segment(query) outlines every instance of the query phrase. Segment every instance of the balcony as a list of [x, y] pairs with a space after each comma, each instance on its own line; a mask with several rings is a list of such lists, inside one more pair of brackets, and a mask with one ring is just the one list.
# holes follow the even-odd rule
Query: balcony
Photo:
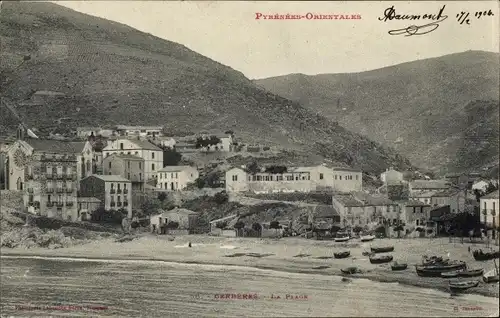
[[46, 174], [46, 179], [52, 180], [53, 179], [53, 175], [51, 174]]
[[110, 205], [110, 207], [115, 207], [116, 205], [116, 203], [115, 202], [111, 202]]
[[121, 207], [122, 206], [122, 202], [117, 202], [117, 207]]
[[64, 203], [62, 202], [58, 202], [57, 201], [56, 206], [60, 208], [64, 207]]
[[57, 174], [55, 177], [55, 179], [62, 180], [63, 180], [67, 177], [66, 176], [65, 174]]
[[115, 192], [115, 189], [110, 189], [110, 194], [115, 194], [116, 190]]
[[66, 189], [66, 193], [73, 193], [74, 189], [72, 188], [66, 188], [65, 191]]
[[59, 193], [64, 193], [65, 191], [65, 189], [63, 188], [58, 188], [56, 192]]
[[128, 189], [124, 189], [123, 192], [123, 194], [128, 194]]
[[54, 189], [52, 188], [47, 188], [46, 191], [48, 193], [53, 193], [54, 191]]
[[66, 202], [66, 206], [69, 207], [73, 206], [73, 202]]
[[54, 202], [48, 202], [46, 203], [47, 207], [53, 207], [54, 206]]
[[121, 194], [122, 192], [122, 190], [121, 189], [117, 189], [116, 193], [117, 191], [117, 194]]

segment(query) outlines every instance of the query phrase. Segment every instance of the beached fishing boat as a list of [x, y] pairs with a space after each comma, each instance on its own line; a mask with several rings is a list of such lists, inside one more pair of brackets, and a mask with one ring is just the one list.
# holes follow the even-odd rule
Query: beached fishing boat
[[394, 271], [397, 271], [406, 270], [408, 266], [406, 263], [399, 263], [395, 262], [391, 265], [391, 269]]
[[491, 252], [484, 252], [481, 250], [477, 250], [473, 252], [474, 259], [477, 261], [484, 261], [500, 258], [500, 253], [499, 251]]
[[467, 290], [471, 288], [476, 287], [479, 285], [479, 281], [475, 280], [471, 281], [457, 282], [449, 282], [449, 287], [451, 292], [458, 292]]
[[443, 259], [443, 257], [433, 256], [429, 257], [425, 256], [423, 256], [422, 265], [427, 266], [431, 266], [448, 265], [449, 263], [449, 259]]
[[459, 276], [459, 273], [463, 271], [464, 270], [453, 270], [455, 271], [443, 272], [441, 273], [441, 277], [446, 278], [454, 278]]
[[391, 262], [393, 260], [393, 256], [389, 255], [386, 255], [382, 256], [371, 256], [369, 257], [370, 263], [375, 264], [379, 264]]
[[334, 239], [335, 242], [344, 242], [349, 241], [350, 237], [348, 233], [342, 232], [341, 233], [337, 233], [336, 237]]
[[350, 256], [350, 251], [344, 251], [342, 252], [334, 253], [334, 258], [339, 259], [346, 258]]
[[498, 282], [500, 281], [498, 268], [495, 260], [493, 260], [495, 267], [493, 270], [488, 272], [483, 275], [483, 280], [485, 283], [489, 283]]
[[361, 236], [361, 242], [367, 242], [372, 241], [376, 238], [375, 237], [374, 235], [365, 235]]
[[458, 276], [461, 277], [469, 277], [482, 276], [484, 272], [484, 270], [482, 269], [476, 269], [472, 270], [466, 270], [459, 272]]
[[441, 277], [442, 275], [440, 274], [447, 272], [458, 271], [467, 269], [466, 264], [466, 263], [462, 261], [459, 261], [454, 263], [450, 263], [446, 265], [434, 265], [430, 266], [420, 265], [416, 265], [416, 269], [417, 275], [424, 277]]
[[371, 247], [371, 251], [374, 253], [385, 253], [394, 251], [394, 246], [388, 246], [386, 247]]
[[358, 268], [356, 267], [350, 267], [342, 269], [341, 268], [341, 272], [345, 274], [354, 274], [360, 272]]

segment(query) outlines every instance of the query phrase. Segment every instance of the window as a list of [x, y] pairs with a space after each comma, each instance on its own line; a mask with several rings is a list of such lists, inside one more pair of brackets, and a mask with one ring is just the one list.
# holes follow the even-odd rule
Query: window
[[334, 179], [337, 180], [337, 175], [336, 176], [335, 174]]
[[142, 173], [139, 173], [139, 180], [142, 180]]
[[130, 161], [128, 161], [127, 164], [128, 168], [130, 168]]
[[295, 180], [299, 180], [299, 176], [297, 176], [296, 175]]
[[320, 173], [319, 178], [321, 180], [323, 180], [324, 176], [323, 173]]
[[153, 162], [152, 167], [152, 171], [156, 170], [155, 169], [155, 164]]
[[127, 188], [127, 184], [123, 184], [123, 189], [126, 190]]
[[496, 211], [496, 202], [493, 202], [493, 211], [497, 212]]
[[283, 181], [283, 176], [282, 175], [278, 175], [277, 177], [277, 181]]
[[340, 174], [339, 176], [339, 180], [342, 180], [342, 176]]
[[123, 150], [124, 148], [124, 147], [123, 143], [120, 143], [120, 150]]
[[119, 194], [117, 197], [117, 201], [120, 202], [121, 200], [121, 198]]
[[129, 180], [130, 178], [130, 173], [127, 174], [128, 178]]
[[129, 151], [126, 153], [129, 155], [131, 155], [131, 152]]
[[143, 163], [139, 162], [139, 169], [142, 169], [142, 164]]
[[293, 181], [293, 176], [289, 175], [287, 177], [286, 175], [286, 180], [289, 181]]
[[120, 184], [118, 182], [117, 187], [117, 189], [120, 190], [121, 188]]
[[356, 174], [356, 180], [360, 179], [359, 178], [358, 174], [357, 176]]
[[46, 172], [47, 174], [51, 174], [52, 172], [52, 167], [51, 166], [47, 166], [46, 170], [47, 168]]
[[155, 154], [156, 153], [152, 152], [152, 159], [155, 159]]
[[107, 158], [110, 154], [111, 153], [106, 153], [106, 156]]
[[257, 177], [257, 181], [262, 181], [262, 176], [258, 175]]
[[419, 220], [417, 218], [416, 223], [417, 227], [419, 224]]
[[111, 189], [114, 189], [114, 183], [111, 183]]
[[108, 164], [110, 170], [112, 167], [112, 162], [109, 162], [109, 166]]
[[178, 173], [176, 171], [175, 176], [176, 180], [178, 177]]
[[138, 155], [139, 154], [137, 150], [135, 153], [135, 155]]
[[270, 181], [270, 180], [269, 176], [264, 176], [264, 180], [266, 181]]
[[237, 179], [238, 176], [237, 175], [233, 175], [232, 177], [232, 181], [238, 181], [238, 177]]
[[49, 196], [47, 197], [48, 199], [49, 204], [51, 201], [51, 195], [47, 195]]

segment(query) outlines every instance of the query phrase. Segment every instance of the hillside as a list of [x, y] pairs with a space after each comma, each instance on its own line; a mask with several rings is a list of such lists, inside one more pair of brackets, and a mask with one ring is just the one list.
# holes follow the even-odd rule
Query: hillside
[[[296, 101], [313, 111], [337, 121], [344, 127], [367, 136], [387, 146], [392, 147], [409, 159], [413, 164], [439, 172], [481, 169], [498, 163], [498, 134], [499, 54], [479, 51], [469, 51], [430, 59], [415, 61], [366, 72], [346, 74], [325, 74], [310, 76], [299, 74], [256, 80], [256, 84], [271, 92]], [[484, 157], [480, 160], [473, 160], [479, 151]], [[477, 135], [488, 135], [488, 139], [478, 140]]]
[[[51, 3], [39, 3], [5, 2], [0, 17], [2, 94], [18, 104], [17, 111], [27, 122], [28, 126], [36, 127], [43, 133], [56, 129], [88, 125], [125, 124], [161, 124], [173, 129], [195, 132], [208, 129], [232, 130], [245, 140], [277, 145], [306, 153], [320, 154], [332, 160], [373, 172], [380, 171], [390, 165], [407, 168], [410, 163], [404, 158], [357, 134], [350, 132], [321, 116], [316, 115], [299, 104], [267, 92], [236, 71], [196, 53], [181, 45], [146, 34], [121, 24], [85, 15]], [[41, 90], [59, 92], [65, 96], [45, 100], [42, 104], [31, 102], [33, 93]], [[2, 115], [0, 124], [12, 127], [15, 122]]]

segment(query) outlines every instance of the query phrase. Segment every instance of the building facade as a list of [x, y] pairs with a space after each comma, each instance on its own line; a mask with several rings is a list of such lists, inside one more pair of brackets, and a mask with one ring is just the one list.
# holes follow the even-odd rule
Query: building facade
[[39, 215], [72, 221], [78, 220], [77, 203], [77, 156], [74, 154], [66, 154], [34, 151], [31, 155], [23, 170], [25, 183], [23, 200], [26, 208], [31, 211]]
[[79, 196], [77, 199], [77, 204], [78, 220], [83, 221], [90, 220], [91, 218], [92, 212], [96, 210], [101, 206], [101, 202], [99, 199], [92, 197], [83, 197]]
[[136, 139], [130, 139], [120, 138], [109, 142], [107, 146], [103, 150], [103, 160], [113, 154], [119, 154], [134, 155], [144, 159], [144, 176], [146, 181], [157, 178], [157, 171], [163, 167], [163, 150], [157, 146], [148, 141]]
[[380, 180], [386, 184], [399, 184], [403, 182], [404, 181], [404, 177], [403, 173], [390, 168], [391, 169], [388, 169], [380, 175]]
[[173, 191], [177, 191], [185, 189], [188, 184], [194, 182], [199, 176], [199, 172], [195, 167], [187, 166], [166, 166], [158, 171], [158, 177], [157, 188], [164, 190]]
[[136, 136], [145, 137], [157, 137], [162, 136], [163, 126], [133, 126], [117, 125], [115, 129], [115, 133], [119, 136], [123, 136], [138, 137]]
[[421, 226], [426, 226], [430, 218], [431, 205], [415, 200], [407, 200], [409, 201], [400, 202], [400, 208], [402, 212], [402, 219], [405, 225], [405, 228], [412, 229]]
[[135, 191], [144, 191], [145, 183], [145, 160], [142, 158], [134, 155], [122, 154], [113, 154], [103, 159], [103, 175], [118, 175], [130, 181], [132, 185], [132, 189]]
[[480, 217], [481, 223], [485, 223], [490, 226], [494, 226], [499, 227], [499, 190], [494, 191], [480, 198], [480, 212], [481, 210]]
[[412, 197], [417, 194], [424, 192], [433, 191], [444, 191], [450, 189], [451, 183], [450, 181], [446, 180], [415, 180], [409, 183], [409, 185], [410, 196], [412, 196]]
[[450, 206], [451, 213], [455, 213], [464, 212], [466, 200], [466, 195], [464, 191], [453, 189], [449, 189], [451, 190], [442, 191], [435, 193], [431, 198], [431, 207], [446, 206]]
[[80, 181], [80, 192], [82, 197], [93, 197], [99, 199], [101, 202], [101, 207], [107, 210], [118, 210], [123, 209], [127, 211], [127, 217], [132, 218], [132, 199], [131, 182], [121, 176], [115, 175], [93, 175], [88, 177], [87, 177]]

